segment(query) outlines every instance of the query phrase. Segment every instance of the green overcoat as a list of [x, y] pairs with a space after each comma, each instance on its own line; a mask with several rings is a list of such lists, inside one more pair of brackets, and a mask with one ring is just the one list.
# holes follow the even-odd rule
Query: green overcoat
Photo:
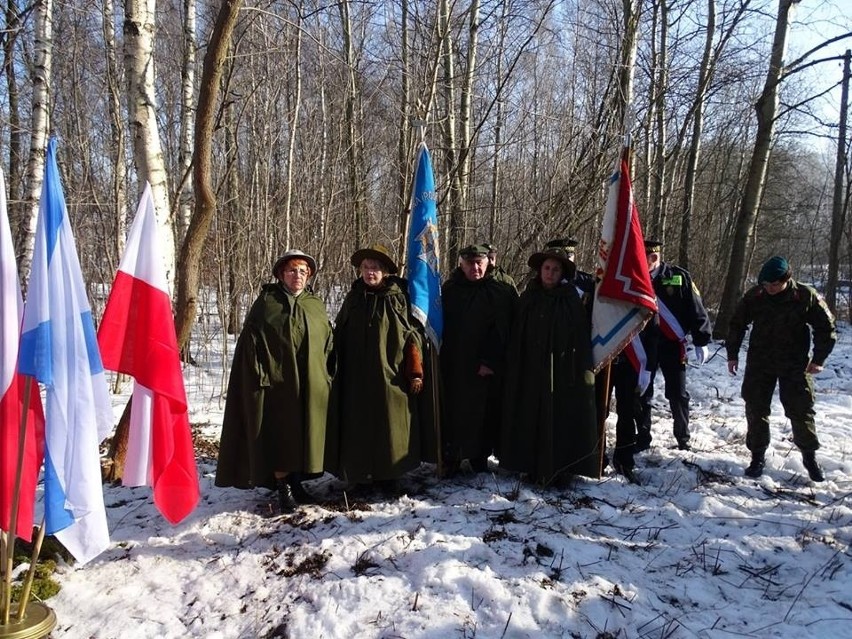
[[[499, 435], [503, 380], [505, 375], [506, 355], [513, 310], [517, 297], [516, 291], [509, 285], [499, 281], [489, 273], [481, 280], [469, 281], [459, 267], [442, 286], [442, 300], [444, 327], [440, 356], [444, 395], [445, 417], [443, 436], [451, 459], [469, 459], [489, 456], [496, 447]], [[478, 375], [480, 364], [489, 367], [495, 374], [487, 376]]]
[[420, 336], [411, 316], [405, 281], [397, 277], [387, 276], [380, 287], [372, 289], [359, 278], [353, 284], [342, 304], [335, 322], [335, 345], [338, 367], [334, 390], [339, 400], [339, 449], [336, 465], [332, 461], [328, 468], [349, 482], [362, 482], [395, 479], [419, 465], [421, 444], [414, 398], [408, 394], [408, 382], [405, 369], [405, 346], [410, 340], [420, 352]]
[[227, 393], [215, 485], [245, 488], [256, 486], [274, 487], [274, 471], [314, 474], [323, 472], [332, 366], [332, 331], [323, 300], [306, 290], [294, 298], [280, 283], [266, 284], [250, 310], [236, 345]]
[[500, 455], [500, 467], [528, 474], [536, 481], [549, 484], [561, 473], [578, 474], [596, 477], [600, 476], [600, 449], [597, 429], [589, 320], [573, 284], [563, 284], [553, 289], [544, 289], [537, 278], [531, 282], [520, 297], [513, 323], [507, 359], [507, 372]]

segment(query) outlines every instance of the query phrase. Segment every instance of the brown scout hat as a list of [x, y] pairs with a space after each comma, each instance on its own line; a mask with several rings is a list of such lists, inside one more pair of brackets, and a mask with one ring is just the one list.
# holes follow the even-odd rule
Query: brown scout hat
[[380, 244], [376, 244], [369, 247], [358, 249], [352, 256], [350, 262], [354, 267], [359, 268], [364, 259], [374, 259], [385, 265], [389, 274], [394, 274], [398, 273], [398, 267], [391, 257], [387, 248]]

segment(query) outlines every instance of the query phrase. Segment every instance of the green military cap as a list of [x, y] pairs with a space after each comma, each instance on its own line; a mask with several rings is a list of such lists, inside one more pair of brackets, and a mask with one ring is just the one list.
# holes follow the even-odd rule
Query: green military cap
[[459, 256], [465, 259], [473, 259], [477, 257], [487, 257], [489, 250], [488, 245], [484, 244], [470, 244], [459, 251]]

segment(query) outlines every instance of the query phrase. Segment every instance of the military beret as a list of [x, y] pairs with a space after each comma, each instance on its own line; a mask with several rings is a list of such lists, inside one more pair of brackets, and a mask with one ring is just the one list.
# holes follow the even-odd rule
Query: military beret
[[768, 283], [784, 281], [791, 277], [791, 272], [788, 261], [784, 257], [778, 256], [773, 256], [763, 264], [759, 273], [758, 280], [761, 283]]

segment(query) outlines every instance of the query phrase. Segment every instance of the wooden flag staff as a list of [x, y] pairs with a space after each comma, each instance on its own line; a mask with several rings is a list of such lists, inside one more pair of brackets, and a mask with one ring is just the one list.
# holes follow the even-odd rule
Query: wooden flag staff
[[[17, 524], [17, 516], [23, 472], [28, 412], [33, 379], [27, 375], [24, 389], [21, 420], [19, 431], [15, 482], [10, 513], [9, 529], [3, 538], [5, 545], [3, 549], [4, 568], [0, 604], [0, 639], [36, 639], [47, 636], [56, 625], [56, 616], [52, 609], [40, 602], [29, 602], [38, 557], [45, 534], [45, 523], [43, 518], [34, 544], [29, 568], [24, 583], [19, 603], [12, 603], [12, 574]], [[15, 620], [11, 620], [14, 611]]]

